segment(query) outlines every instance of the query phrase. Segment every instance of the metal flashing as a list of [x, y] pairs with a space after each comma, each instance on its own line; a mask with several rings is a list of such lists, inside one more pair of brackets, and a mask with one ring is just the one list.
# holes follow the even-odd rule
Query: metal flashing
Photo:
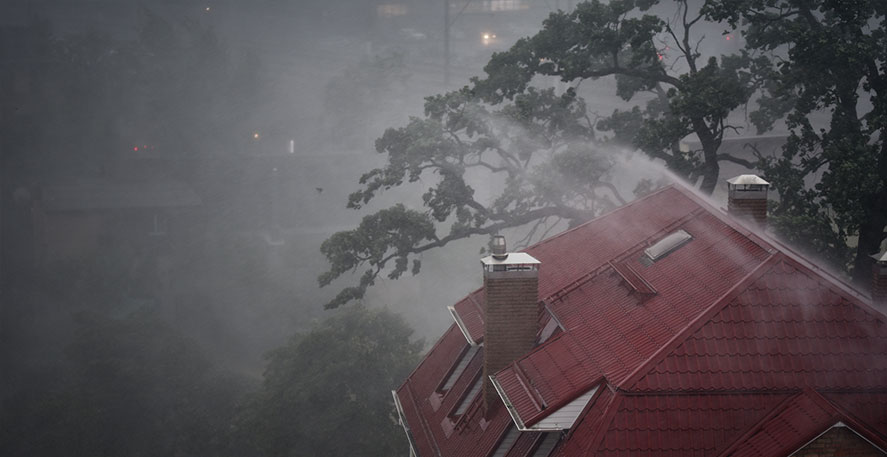
[[726, 182], [732, 185], [770, 185], [770, 183], [754, 174], [743, 174], [726, 180]]
[[454, 306], [447, 306], [447, 310], [448, 309], [456, 324], [465, 338], [469, 345], [474, 346], [479, 345], [471, 337], [469, 332], [465, 324], [461, 318], [456, 311]]
[[521, 252], [517, 252], [515, 253], [509, 253], [506, 258], [498, 259], [491, 255], [481, 259], [481, 263], [484, 265], [537, 265], [542, 263], [529, 254]]
[[530, 426], [526, 426], [524, 422], [520, 417], [516, 409], [494, 375], [490, 375], [490, 380], [503, 402], [517, 429], [521, 431], [552, 432], [570, 429], [584, 410], [599, 388], [600, 384], [597, 384], [589, 390], [572, 401], [552, 412], [542, 419]]
[[403, 408], [396, 391], [392, 390], [391, 393], [393, 397], [399, 423], [402, 427], [408, 439], [410, 451], [410, 457], [418, 457], [418, 453], [417, 453], [413, 435], [406, 420], [405, 420]]

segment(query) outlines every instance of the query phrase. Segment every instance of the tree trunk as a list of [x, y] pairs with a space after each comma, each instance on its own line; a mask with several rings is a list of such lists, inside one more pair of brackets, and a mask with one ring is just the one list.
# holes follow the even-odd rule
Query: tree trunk
[[693, 119], [692, 122], [703, 149], [702, 180], [699, 190], [706, 195], [711, 195], [716, 187], [719, 176], [719, 166], [717, 158], [717, 152], [721, 142], [716, 138], [702, 119]]
[[870, 217], [861, 226], [859, 232], [859, 238], [855, 256], [852, 277], [855, 283], [863, 289], [870, 287], [872, 262], [871, 255], [879, 252], [882, 240], [884, 239], [884, 228], [887, 223], [887, 197], [882, 193], [877, 199], [877, 203], [872, 210]]
[[870, 205], [866, 205], [868, 217], [860, 226], [858, 243], [852, 276], [854, 281], [864, 289], [868, 289], [871, 285], [871, 271], [872, 259], [868, 256], [880, 252], [881, 243], [884, 239], [884, 229], [887, 224], [887, 143], [882, 139], [881, 149], [878, 166], [878, 173], [882, 185], [880, 191], [872, 196]]

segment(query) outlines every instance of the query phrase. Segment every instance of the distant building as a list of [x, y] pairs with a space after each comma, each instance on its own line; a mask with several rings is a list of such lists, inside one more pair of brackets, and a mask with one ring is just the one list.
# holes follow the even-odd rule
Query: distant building
[[[450, 307], [455, 321], [393, 396], [414, 457], [737, 456], [885, 455], [887, 448], [887, 321], [883, 293], [874, 301], [758, 230], [760, 207], [756, 202], [730, 202], [742, 215], [725, 214], [686, 189], [675, 184], [520, 252], [488, 257], [480, 262], [485, 285]], [[731, 180], [729, 196], [745, 200], [766, 199], [767, 184], [754, 176]], [[875, 282], [887, 286], [887, 266], [872, 269]]]
[[103, 244], [117, 240], [129, 243], [140, 243], [153, 239], [172, 239], [183, 236], [187, 226], [193, 226], [196, 221], [194, 209], [201, 205], [201, 198], [186, 184], [169, 179], [157, 179], [138, 181], [99, 178], [88, 180], [80, 180], [69, 183], [50, 184], [42, 188], [42, 194], [33, 206], [35, 241], [35, 250], [40, 264], [44, 265], [69, 259], [91, 256], [103, 248]]

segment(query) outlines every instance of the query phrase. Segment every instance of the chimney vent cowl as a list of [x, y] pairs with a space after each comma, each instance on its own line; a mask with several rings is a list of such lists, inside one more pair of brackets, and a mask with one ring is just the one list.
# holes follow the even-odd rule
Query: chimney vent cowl
[[492, 239], [491, 245], [492, 257], [497, 260], [503, 260], [508, 257], [506, 243], [504, 235], [494, 235]]
[[882, 309], [887, 308], [887, 251], [872, 255], [871, 258], [874, 260], [873, 265], [871, 289], [871, 293], [873, 304]]
[[737, 217], [750, 219], [762, 227], [766, 226], [767, 216], [767, 196], [770, 184], [758, 176], [750, 174], [745, 174], [726, 180], [728, 189], [728, 213]]

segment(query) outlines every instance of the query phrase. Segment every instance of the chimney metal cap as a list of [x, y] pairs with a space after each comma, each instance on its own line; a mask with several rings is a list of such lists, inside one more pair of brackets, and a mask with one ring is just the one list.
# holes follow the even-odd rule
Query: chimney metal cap
[[872, 258], [879, 264], [887, 264], [887, 250], [883, 251], [885, 252], [878, 253], [870, 256]]
[[726, 180], [728, 184], [735, 186], [738, 185], [763, 185], [768, 186], [771, 184], [756, 175], [752, 174], [744, 174]]
[[492, 257], [497, 260], [505, 260], [508, 256], [505, 238], [503, 235], [493, 235], [491, 243], [491, 249]]
[[500, 265], [515, 265], [538, 266], [541, 262], [525, 252], [518, 252], [516, 253], [510, 253], [505, 259], [497, 259], [493, 256], [488, 256], [481, 259], [481, 263], [485, 266]]

